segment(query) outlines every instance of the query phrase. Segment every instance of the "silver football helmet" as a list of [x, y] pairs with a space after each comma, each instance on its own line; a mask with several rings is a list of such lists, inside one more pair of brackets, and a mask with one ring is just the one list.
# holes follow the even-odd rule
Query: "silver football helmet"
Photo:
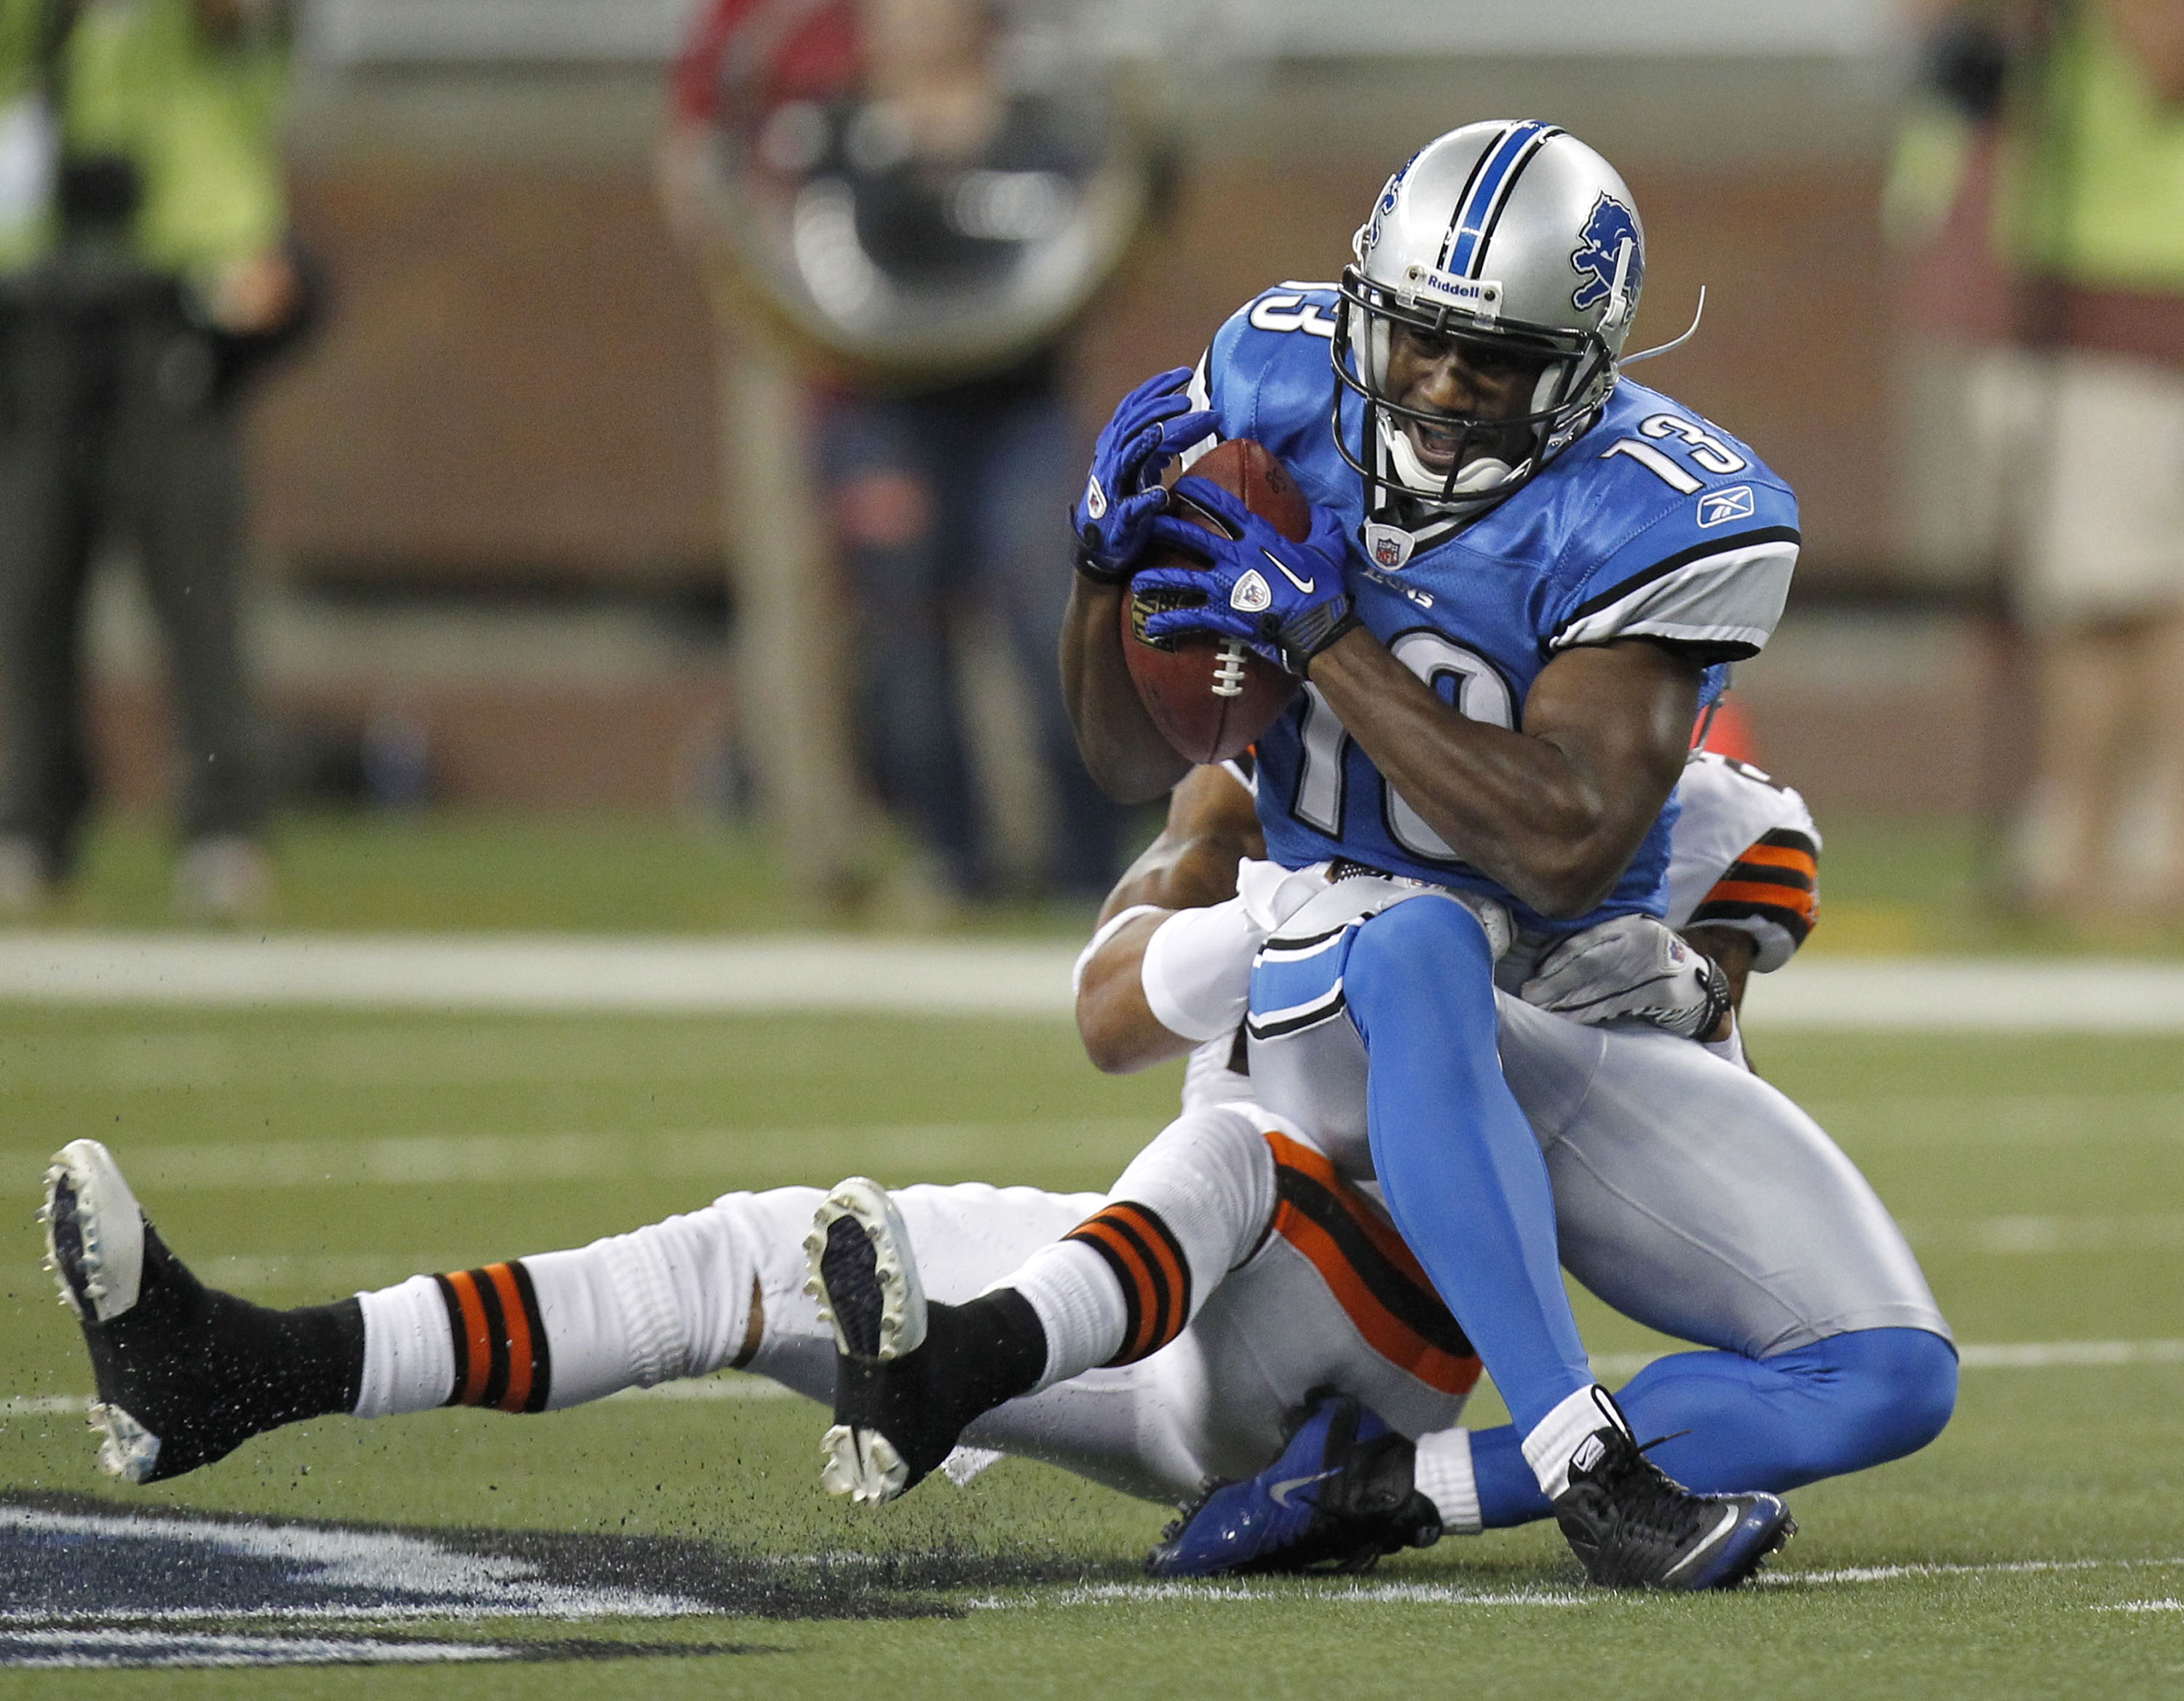
[[[1612, 392], [1645, 275], [1644, 235], [1631, 195], [1618, 172], [1591, 147], [1537, 120], [1468, 124], [1430, 142], [1389, 180], [1368, 221], [1352, 239], [1356, 263], [1344, 270], [1332, 358], [1340, 384], [1364, 398], [1360, 441], [1346, 441], [1338, 389], [1334, 434], [1344, 458], [1367, 479], [1368, 512], [1400, 493], [1457, 517], [1474, 514], [1511, 495], [1591, 425]], [[1528, 409], [1492, 420], [1410, 406], [1389, 389], [1391, 344], [1398, 326], [1454, 342], [1479, 365], [1534, 378]], [[1434, 447], [1431, 465], [1418, 447], [1421, 436]]]

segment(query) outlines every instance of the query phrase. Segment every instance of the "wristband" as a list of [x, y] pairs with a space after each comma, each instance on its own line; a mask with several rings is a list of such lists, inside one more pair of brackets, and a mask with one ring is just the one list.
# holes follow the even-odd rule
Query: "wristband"
[[1703, 1048], [1740, 1069], [1748, 1072], [1751, 1067], [1743, 1048], [1740, 1026], [1732, 1020], [1730, 1032], [1725, 1039], [1719, 1041], [1701, 1041]]
[[1290, 622], [1279, 633], [1277, 641], [1284, 668], [1300, 677], [1306, 675], [1311, 661], [1351, 631], [1364, 625], [1354, 611], [1347, 595], [1335, 598]]
[[1101, 564], [1086, 549], [1079, 546], [1075, 555], [1075, 565], [1077, 572], [1093, 583], [1106, 586], [1126, 586], [1135, 571], [1138, 564], [1134, 562], [1123, 567], [1112, 569]]
[[1112, 938], [1132, 920], [1148, 914], [1161, 913], [1162, 906], [1143, 903], [1127, 908], [1100, 925], [1076, 959], [1072, 973], [1072, 997], [1081, 995], [1084, 981], [1092, 959]]

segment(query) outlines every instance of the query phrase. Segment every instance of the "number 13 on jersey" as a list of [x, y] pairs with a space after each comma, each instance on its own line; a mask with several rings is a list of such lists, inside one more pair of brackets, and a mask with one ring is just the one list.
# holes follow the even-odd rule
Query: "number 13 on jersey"
[[[1508, 684], [1485, 658], [1435, 630], [1417, 629], [1399, 635], [1389, 644], [1390, 653], [1468, 719], [1509, 730], [1515, 726], [1515, 703]], [[1346, 810], [1351, 807], [1348, 759], [1353, 741], [1318, 687], [1306, 683], [1299, 732], [1301, 756], [1290, 812], [1299, 821], [1331, 837], [1344, 837]], [[1414, 857], [1452, 864], [1462, 862], [1457, 854], [1384, 779], [1379, 785], [1384, 824], [1393, 842]]]

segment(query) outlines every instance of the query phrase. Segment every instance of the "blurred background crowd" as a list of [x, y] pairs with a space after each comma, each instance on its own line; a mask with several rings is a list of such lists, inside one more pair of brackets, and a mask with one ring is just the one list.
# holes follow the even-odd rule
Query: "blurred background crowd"
[[1641, 344], [1680, 332], [1707, 286], [1701, 334], [1646, 376], [1752, 443], [1800, 492], [1806, 551], [1780, 635], [1737, 679], [1724, 739], [1803, 790], [1829, 833], [1836, 941], [1937, 948], [1988, 937], [2175, 942], [2184, 913], [2184, 4], [2142, 0], [0, 0], [0, 910], [16, 920], [144, 923], [170, 915], [370, 925], [1075, 925], [1152, 824], [1106, 805], [1074, 762], [1050, 663], [1069, 569], [1064, 513], [1099, 422], [1138, 378], [1193, 359], [1230, 309], [1275, 280], [1331, 277], [1383, 178], [1425, 138], [1481, 116], [1543, 116], [1601, 147], [1633, 185], [1650, 240]]

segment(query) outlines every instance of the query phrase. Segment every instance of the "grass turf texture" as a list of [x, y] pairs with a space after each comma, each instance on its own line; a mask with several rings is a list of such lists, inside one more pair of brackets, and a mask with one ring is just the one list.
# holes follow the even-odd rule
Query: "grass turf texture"
[[[740, 1643], [773, 1652], [559, 1667], [549, 1680], [563, 1696], [799, 1694], [1671, 1695], [2154, 1695], [2184, 1688], [2184, 1613], [2103, 1609], [2184, 1596], [2183, 1492], [2172, 1461], [2184, 1366], [2104, 1369], [1967, 1371], [1957, 1421], [1914, 1459], [1793, 1497], [1804, 1530], [1764, 1589], [1724, 1599], [1614, 1598], [1579, 1591], [1558, 1539], [1545, 1527], [1444, 1544], [1364, 1580], [1150, 1591], [1134, 1570], [1164, 1515], [1042, 1466], [1011, 1461], [960, 1491], [937, 1482], [882, 1513], [852, 1515], [816, 1488], [818, 1410], [796, 1399], [628, 1400], [537, 1420], [448, 1412], [374, 1424], [334, 1420], [261, 1439], [210, 1470], [147, 1491], [105, 1487], [75, 1416], [0, 1419], [0, 1486], [92, 1493], [114, 1503], [457, 1526], [645, 1532], [712, 1538], [747, 1554], [936, 1553], [979, 1563], [972, 1584], [932, 1594], [960, 1616], [867, 1623], [774, 1619], [609, 1625], [402, 1626], [403, 1632]], [[15, 1010], [0, 1011], [1, 1170], [18, 1205], [0, 1226], [0, 1395], [70, 1395], [89, 1388], [74, 1328], [40, 1273], [31, 1212], [45, 1153], [81, 1134], [114, 1143], [170, 1242], [207, 1276], [292, 1304], [405, 1274], [574, 1243], [684, 1208], [730, 1186], [825, 1181], [861, 1168], [884, 1177], [1100, 1186], [1169, 1113], [1174, 1072], [1115, 1081], [1091, 1075], [1059, 1024], [810, 1019], [518, 1020]], [[1822, 1117], [1914, 1229], [1945, 1309], [1966, 1341], [2179, 1337], [2184, 1048], [2171, 1041], [1758, 1036], [1761, 1065]], [[491, 1697], [533, 1692], [533, 1668], [0, 1675], [0, 1694]], [[1598, 1353], [1644, 1352], [1658, 1342], [1582, 1300], [1588, 1342]], [[1845, 1567], [1973, 1568], [1858, 1579]]]

